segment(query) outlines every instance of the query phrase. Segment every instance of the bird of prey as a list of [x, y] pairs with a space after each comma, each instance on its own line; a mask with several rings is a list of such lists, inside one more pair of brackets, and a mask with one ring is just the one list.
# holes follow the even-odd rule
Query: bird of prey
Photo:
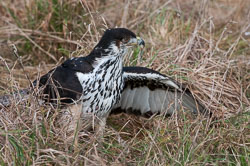
[[[110, 113], [117, 113], [122, 111], [135, 113], [147, 116], [159, 113], [171, 114], [176, 110], [183, 108], [192, 111], [193, 113], [204, 112], [203, 106], [196, 101], [190, 92], [179, 83], [168, 77], [153, 70], [142, 67], [123, 67], [123, 59], [129, 48], [138, 45], [144, 47], [145, 43], [142, 39], [129, 30], [124, 28], [115, 28], [106, 30], [99, 42], [88, 56], [71, 58], [67, 60], [44, 75], [40, 79], [33, 82], [33, 86], [37, 86], [42, 88], [43, 98], [48, 102], [56, 102], [62, 105], [67, 104], [76, 104], [80, 105], [76, 111], [80, 112], [79, 116], [86, 117], [90, 115], [96, 116], [105, 122], [106, 118]], [[9, 105], [8, 97], [0, 97], [0, 103], [5, 106]], [[25, 96], [28, 92], [24, 89], [21, 94]]]

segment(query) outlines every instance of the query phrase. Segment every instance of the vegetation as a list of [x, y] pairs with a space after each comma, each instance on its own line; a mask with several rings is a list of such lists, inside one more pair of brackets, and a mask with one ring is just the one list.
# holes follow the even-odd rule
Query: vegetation
[[[25, 0], [15, 1], [1, 0], [0, 5], [0, 94], [9, 93], [29, 86], [30, 81], [47, 72], [53, 67], [69, 57], [87, 55], [91, 50], [107, 27], [127, 27], [141, 36], [146, 42], [146, 48], [141, 52], [137, 49], [131, 52], [125, 59], [125, 65], [133, 65], [149, 67], [168, 75], [181, 82], [187, 84], [195, 96], [214, 113], [214, 117], [210, 119], [200, 117], [194, 118], [188, 113], [179, 113], [169, 118], [159, 116], [148, 119], [132, 115], [114, 115], [109, 117], [107, 126], [105, 130], [102, 146], [98, 146], [94, 133], [87, 138], [82, 138], [75, 144], [66, 142], [64, 131], [57, 123], [57, 116], [61, 110], [48, 105], [43, 105], [30, 96], [28, 104], [14, 103], [10, 108], [0, 109], [0, 161], [1, 165], [120, 165], [238, 165], [247, 166], [250, 162], [249, 140], [250, 136], [250, 101], [249, 78], [250, 68], [250, 2], [246, 0], [220, 0], [208, 1], [204, 0], [176, 1], [156, 0], [152, 1], [140, 0], [135, 1], [105, 0], [101, 1], [95, 0], [88, 1], [78, 0], [54, 0], [50, 1], [42, 0]], [[17, 46], [19, 57], [15, 57], [12, 53], [11, 44]]]

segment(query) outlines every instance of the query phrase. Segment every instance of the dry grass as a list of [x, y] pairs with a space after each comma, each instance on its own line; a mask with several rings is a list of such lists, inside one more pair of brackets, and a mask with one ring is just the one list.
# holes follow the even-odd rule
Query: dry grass
[[[4, 0], [0, 2], [0, 37], [1, 59], [0, 68], [1, 72], [0, 89], [1, 93], [8, 93], [28, 86], [29, 82], [26, 78], [27, 74], [32, 81], [38, 76], [45, 73], [54, 66], [70, 56], [87, 55], [98, 40], [106, 27], [128, 27], [146, 40], [146, 48], [142, 53], [135, 49], [126, 59], [126, 65], [146, 66], [171, 76], [181, 82], [188, 84], [194, 95], [215, 114], [217, 120], [212, 121], [200, 118], [193, 119], [188, 113], [181, 113], [170, 118], [155, 117], [150, 119], [145, 119], [131, 115], [116, 115], [109, 118], [102, 147], [98, 143], [93, 134], [89, 139], [83, 137], [78, 143], [77, 148], [65, 141], [65, 133], [57, 124], [57, 116], [61, 110], [48, 106], [42, 105], [31, 97], [28, 104], [24, 105], [16, 103], [9, 108], [0, 110], [0, 161], [1, 165], [13, 164], [18, 165], [79, 165], [88, 162], [94, 165], [248, 165], [250, 161], [249, 155], [250, 133], [249, 125], [250, 97], [250, 56], [250, 21], [250, 2], [246, 0], [237, 1], [231, 0], [218, 0], [212, 1], [200, 0], [180, 1], [142, 0], [134, 1], [126, 0], [122, 2], [117, 0], [93, 1], [85, 1], [71, 0], [66, 2], [61, 0], [47, 1], [43, 0], [15, 1], [14, 3]], [[17, 59], [13, 56], [9, 47], [10, 43], [16, 45], [24, 65], [24, 73]], [[90, 151], [95, 154], [90, 157]]]

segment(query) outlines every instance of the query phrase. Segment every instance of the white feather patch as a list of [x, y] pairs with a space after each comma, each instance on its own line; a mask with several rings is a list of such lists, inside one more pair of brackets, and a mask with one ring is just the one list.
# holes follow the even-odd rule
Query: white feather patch
[[[90, 77], [90, 74], [84, 74], [80, 72], [77, 72], [76, 75], [81, 85], [84, 81], [88, 81], [86, 80], [90, 79], [91, 75]], [[83, 88], [84, 88], [84, 87], [83, 86]]]
[[125, 106], [125, 109], [127, 109], [133, 106], [134, 95], [135, 95], [136, 90], [131, 90], [129, 94], [130, 94], [128, 100], [127, 98], [127, 102]]
[[155, 96], [154, 91], [150, 91], [149, 98], [150, 109], [154, 114], [157, 110], [156, 103], [155, 104], [154, 98], [154, 94]]
[[171, 80], [167, 80], [166, 82], [165, 80], [165, 83], [175, 88], [180, 90], [180, 87], [172, 81]]
[[134, 110], [140, 110], [141, 114], [145, 114], [146, 112], [150, 111], [153, 113], [164, 112], [170, 114], [172, 114], [175, 109], [175, 93], [168, 91], [160, 89], [152, 90], [145, 86], [137, 88], [135, 88], [131, 90], [130, 87], [126, 88], [123, 92], [122, 94], [122, 98], [120, 102], [120, 105], [123, 110], [127, 110], [127, 109], [131, 108]]
[[130, 92], [131, 92], [130, 88], [126, 89], [125, 89], [122, 94], [121, 101], [121, 107], [122, 109], [126, 108], [127, 104], [128, 106], [128, 101], [131, 97], [130, 96]]
[[138, 88], [132, 89], [137, 92], [135, 94], [134, 96], [132, 108], [136, 110], [140, 110], [142, 114], [143, 114], [148, 111], [150, 110], [149, 107], [149, 103], [147, 102], [149, 97], [149, 89], [146, 87], [142, 87]]

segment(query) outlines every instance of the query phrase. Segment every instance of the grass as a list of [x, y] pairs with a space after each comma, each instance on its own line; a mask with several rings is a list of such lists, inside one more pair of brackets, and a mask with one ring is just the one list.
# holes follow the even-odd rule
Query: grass
[[[244, 0], [239, 1], [230, 0], [200, 1], [196, 0], [186, 1], [146, 1], [142, 0], [134, 1], [85, 1], [71, 0], [67, 1], [57, 0], [47, 1], [43, 0], [17, 1], [11, 2], [3, 0], [0, 3], [0, 59], [0, 94], [7, 93], [24, 88], [29, 85], [26, 75], [32, 80], [48, 71], [53, 67], [69, 57], [87, 55], [91, 50], [107, 27], [126, 27], [135, 32], [146, 41], [146, 48], [141, 53], [138, 48], [131, 52], [125, 59], [125, 66], [137, 65], [149, 67], [168, 75], [177, 80], [188, 85], [194, 95], [215, 114], [214, 121], [200, 117], [194, 118], [188, 113], [179, 113], [169, 118], [155, 117], [148, 119], [132, 115], [123, 114], [110, 116], [105, 131], [103, 145], [99, 146], [94, 135], [86, 139], [83, 135], [76, 146], [66, 141], [67, 138], [62, 128], [58, 125], [57, 118], [61, 111], [48, 105], [42, 105], [31, 97], [28, 104], [17, 103], [6, 109], [0, 109], [0, 165], [83, 165], [87, 162], [97, 165], [239, 165], [246, 166], [250, 164], [249, 136], [250, 106], [249, 99], [250, 95], [249, 84], [250, 37], [244, 34], [250, 31], [249, 2]], [[17, 48], [24, 67], [24, 71], [16, 58], [11, 52], [10, 44], [14, 44]], [[95, 151], [94, 157], [89, 155], [89, 151]]]

